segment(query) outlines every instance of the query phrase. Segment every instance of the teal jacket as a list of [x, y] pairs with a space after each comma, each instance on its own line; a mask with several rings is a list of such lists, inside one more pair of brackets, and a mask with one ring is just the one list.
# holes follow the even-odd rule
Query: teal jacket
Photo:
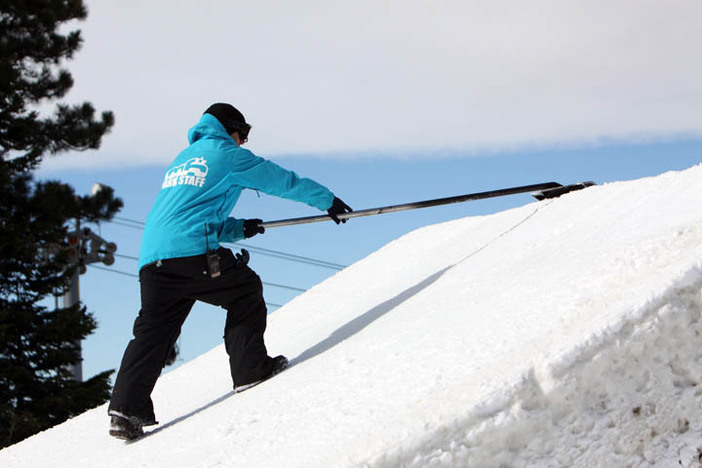
[[167, 169], [161, 188], [147, 219], [140, 253], [139, 268], [158, 260], [197, 255], [218, 247], [221, 242], [233, 242], [244, 238], [243, 227], [244, 220], [229, 217], [243, 189], [247, 188], [304, 203], [323, 211], [331, 207], [334, 196], [330, 190], [315, 181], [298, 175], [239, 146], [230, 138], [222, 124], [210, 114], [204, 114], [197, 125], [191, 128], [188, 135], [190, 146], [181, 152]]

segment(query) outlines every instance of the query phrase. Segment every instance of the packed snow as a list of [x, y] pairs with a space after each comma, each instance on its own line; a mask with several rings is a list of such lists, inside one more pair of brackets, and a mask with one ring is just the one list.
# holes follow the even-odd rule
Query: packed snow
[[143, 439], [130, 444], [109, 437], [105, 405], [0, 452], [0, 467], [203, 467], [226, 466], [267, 467], [419, 467], [432, 466], [523, 467], [639, 467], [702, 466], [702, 164], [684, 171], [666, 173], [657, 177], [602, 185], [487, 216], [470, 217], [419, 229], [400, 238], [296, 298], [270, 316], [267, 337], [269, 353], [292, 357], [291, 368], [245, 393], [233, 394], [223, 345], [161, 377], [153, 394], [159, 424]]

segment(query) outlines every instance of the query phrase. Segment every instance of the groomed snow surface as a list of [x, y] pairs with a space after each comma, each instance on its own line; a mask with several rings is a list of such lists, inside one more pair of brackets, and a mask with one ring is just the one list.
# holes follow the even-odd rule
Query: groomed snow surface
[[160, 378], [153, 396], [159, 421], [146, 438], [129, 445], [109, 437], [105, 405], [0, 452], [1, 467], [334, 467], [463, 466], [488, 467], [643, 467], [702, 466], [702, 170], [702, 165], [641, 180], [601, 185], [485, 217], [470, 217], [419, 229], [393, 242], [302, 295], [270, 316], [267, 339], [270, 353], [292, 357], [292, 368], [243, 394], [232, 395], [225, 350], [221, 346]]

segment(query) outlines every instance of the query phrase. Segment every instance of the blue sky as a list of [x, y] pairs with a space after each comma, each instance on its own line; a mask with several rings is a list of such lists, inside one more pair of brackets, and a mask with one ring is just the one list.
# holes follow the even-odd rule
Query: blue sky
[[[599, 183], [638, 178], [690, 167], [702, 160], [702, 62], [695, 60], [702, 33], [697, 23], [702, 7], [696, 0], [603, 2], [407, 0], [400, 9], [390, 0], [264, 2], [203, 1], [196, 10], [189, 1], [111, 2], [88, 0], [89, 18], [76, 26], [83, 30], [84, 48], [67, 65], [76, 83], [67, 101], [87, 100], [115, 112], [117, 124], [98, 151], [47, 158], [38, 176], [71, 182], [79, 193], [88, 193], [94, 181], [110, 185], [125, 202], [122, 220], [144, 221], [171, 159], [185, 146], [187, 130], [211, 102], [228, 101], [240, 108], [253, 125], [248, 148], [327, 186], [356, 210], [553, 180], [564, 184], [587, 180]], [[347, 265], [360, 259], [399, 236], [418, 227], [470, 215], [484, 215], [532, 201], [528, 194], [513, 197], [358, 219], [339, 227], [332, 223], [272, 229], [244, 244]], [[81, 295], [101, 326], [84, 344], [84, 375], [117, 367], [140, 304], [135, 261], [120, 256], [110, 272], [91, 268], [81, 279]], [[266, 282], [306, 290], [336, 271], [254, 253], [251, 264]], [[181, 340], [182, 358], [188, 360], [221, 342], [224, 313], [214, 307], [197, 305], [185, 326]], [[233, 215], [267, 220], [319, 214], [310, 207], [260, 194], [245, 192]], [[131, 227], [109, 222], [98, 227], [103, 237], [118, 244], [120, 255], [137, 257], [141, 232], [133, 222]], [[266, 299], [272, 304], [283, 304], [300, 292], [266, 285]]]

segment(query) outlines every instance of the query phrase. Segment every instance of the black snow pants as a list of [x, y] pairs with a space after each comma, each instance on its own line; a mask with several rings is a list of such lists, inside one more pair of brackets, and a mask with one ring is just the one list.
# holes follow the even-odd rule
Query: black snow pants
[[268, 357], [263, 337], [266, 326], [267, 312], [263, 297], [261, 280], [255, 272], [237, 260], [229, 249], [221, 248], [217, 251], [220, 258], [221, 277], [211, 278], [208, 273], [206, 255], [168, 259], [142, 267], [139, 275], [141, 287], [141, 309], [134, 323], [133, 338], [126, 348], [113, 390], [109, 409], [137, 419], [146, 424], [155, 423], [153, 404], [150, 396], [170, 351], [177, 341], [183, 324], [196, 300], [223, 307], [227, 312], [224, 339], [234, 385], [239, 386], [259, 380], [270, 372], [273, 360]]

